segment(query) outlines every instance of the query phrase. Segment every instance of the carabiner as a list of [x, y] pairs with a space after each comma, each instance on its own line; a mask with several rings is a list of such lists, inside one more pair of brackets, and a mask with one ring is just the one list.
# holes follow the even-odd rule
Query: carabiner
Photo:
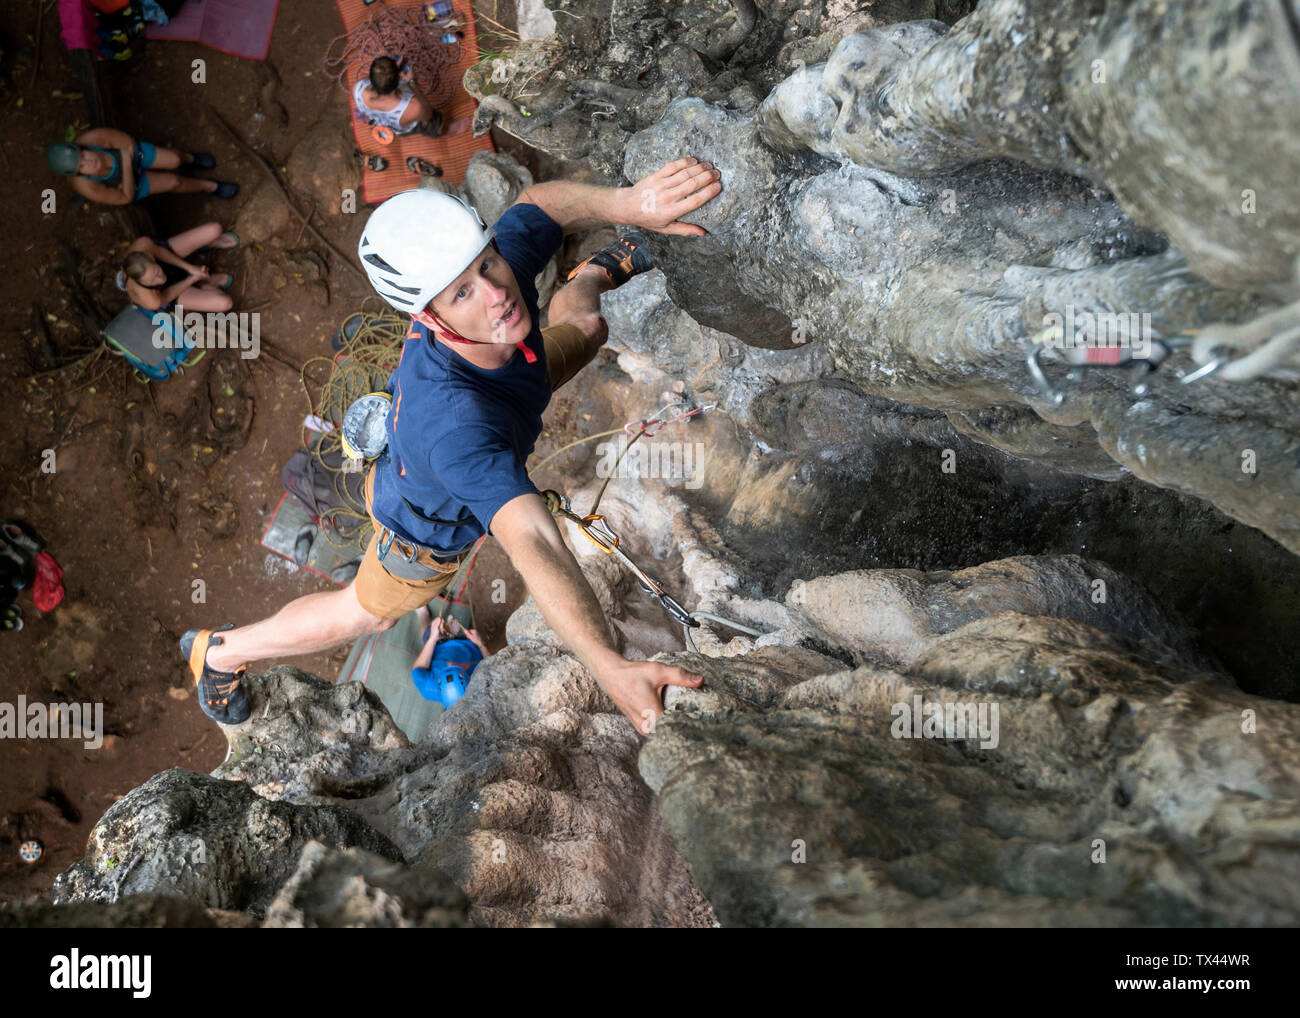
[[658, 594], [658, 599], [666, 611], [680, 624], [689, 628], [699, 628], [702, 624], [697, 620], [682, 606], [676, 600], [666, 593]]
[[[576, 514], [572, 517], [578, 524], [581, 532], [599, 548], [608, 555], [618, 549], [619, 537], [608, 524], [604, 516], [597, 514], [579, 518]], [[603, 531], [595, 529], [598, 522]]]

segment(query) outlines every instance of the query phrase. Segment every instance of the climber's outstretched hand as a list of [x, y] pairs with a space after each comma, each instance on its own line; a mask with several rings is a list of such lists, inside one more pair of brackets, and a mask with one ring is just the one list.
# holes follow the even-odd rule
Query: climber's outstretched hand
[[642, 735], [649, 735], [663, 711], [662, 694], [665, 686], [674, 685], [695, 688], [701, 684], [703, 678], [678, 667], [645, 661], [629, 661], [621, 659], [605, 666], [595, 675], [598, 681], [621, 711]]
[[630, 191], [630, 216], [624, 221], [657, 232], [681, 236], [705, 236], [708, 232], [700, 226], [679, 222], [681, 217], [694, 211], [719, 194], [722, 188], [719, 171], [712, 164], [689, 157], [671, 162], [634, 184]]

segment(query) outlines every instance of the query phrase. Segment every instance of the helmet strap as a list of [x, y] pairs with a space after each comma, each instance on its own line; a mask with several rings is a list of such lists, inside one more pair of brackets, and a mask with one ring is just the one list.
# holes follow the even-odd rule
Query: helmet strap
[[[489, 342], [472, 340], [462, 336], [438, 324], [434, 327], [439, 337], [449, 342], [479, 345], [497, 345]], [[538, 359], [536, 354], [528, 347], [524, 341], [519, 341], [514, 346], [524, 354], [527, 363], [535, 363]], [[500, 257], [500, 251], [495, 237], [488, 243]]]

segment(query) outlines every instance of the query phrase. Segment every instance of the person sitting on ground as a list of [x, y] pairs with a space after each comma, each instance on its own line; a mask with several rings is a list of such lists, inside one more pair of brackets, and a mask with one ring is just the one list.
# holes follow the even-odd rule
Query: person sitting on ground
[[136, 305], [149, 311], [171, 311], [178, 303], [187, 309], [208, 312], [228, 311], [234, 304], [225, 291], [234, 279], [227, 273], [211, 274], [207, 268], [184, 260], [187, 256], [204, 247], [227, 249], [237, 246], [238, 236], [229, 232], [222, 232], [220, 223], [213, 221], [162, 241], [146, 237], [137, 238], [131, 245], [122, 265], [119, 285]]
[[207, 152], [191, 153], [138, 141], [118, 129], [96, 128], [82, 133], [73, 143], [61, 142], [47, 148], [47, 163], [55, 172], [71, 177], [72, 188], [89, 201], [112, 205], [126, 205], [153, 194], [169, 193], [210, 193], [222, 198], [233, 198], [238, 191], [237, 184], [203, 178], [187, 177], [171, 171], [181, 168], [211, 169], [216, 160]]
[[464, 629], [455, 617], [432, 617], [428, 606], [422, 606], [417, 612], [424, 637], [424, 645], [412, 668], [411, 675], [417, 689], [425, 699], [436, 701], [449, 708], [464, 695], [471, 675], [478, 662], [490, 654], [476, 628]]
[[[443, 136], [443, 118], [414, 84], [409, 68], [399, 71], [396, 61], [386, 56], [375, 59], [370, 66], [369, 76], [358, 81], [354, 89], [354, 100], [358, 113], [371, 124], [388, 128], [396, 135], [423, 134], [429, 137]], [[468, 118], [462, 118], [451, 125], [446, 135], [460, 134], [469, 129]]]
[[[497, 538], [546, 620], [631, 724], [646, 735], [662, 711], [662, 692], [667, 685], [698, 687], [703, 679], [681, 667], [622, 657], [593, 591], [525, 465], [542, 431], [542, 415], [556, 392], [596, 357], [609, 335], [599, 297], [655, 266], [640, 228], [681, 237], [705, 236], [704, 228], [679, 220], [721, 193], [720, 170], [685, 157], [622, 189], [558, 180], [529, 186], [490, 229], [476, 210], [454, 195], [414, 188], [391, 197], [369, 215], [357, 251], [374, 291], [411, 322], [400, 360], [386, 388], [394, 403], [385, 425], [387, 445], [366, 474], [363, 500], [375, 528], [356, 576], [346, 588], [304, 595], [259, 622], [188, 630], [178, 641], [205, 713], [224, 725], [241, 724], [251, 713], [244, 677], [249, 663], [313, 653], [395, 625], [396, 620], [439, 597], [485, 532]], [[629, 225], [633, 230], [581, 263], [549, 301], [549, 326], [542, 328], [534, 280], [563, 244], [565, 234], [606, 223]]]

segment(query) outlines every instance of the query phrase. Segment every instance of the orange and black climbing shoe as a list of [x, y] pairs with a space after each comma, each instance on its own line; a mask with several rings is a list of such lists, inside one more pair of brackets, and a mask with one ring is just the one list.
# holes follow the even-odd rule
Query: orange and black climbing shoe
[[201, 709], [211, 718], [224, 725], [240, 724], [249, 717], [250, 709], [246, 694], [242, 686], [243, 668], [233, 673], [216, 671], [206, 664], [208, 647], [221, 645], [222, 639], [216, 633], [234, 628], [233, 623], [228, 623], [215, 630], [189, 630], [179, 640], [180, 651], [186, 658], [196, 682]]
[[643, 235], [636, 231], [619, 237], [616, 241], [582, 262], [568, 276], [566, 281], [574, 279], [581, 269], [588, 264], [594, 264], [605, 271], [616, 288], [634, 276], [655, 267], [653, 258]]

